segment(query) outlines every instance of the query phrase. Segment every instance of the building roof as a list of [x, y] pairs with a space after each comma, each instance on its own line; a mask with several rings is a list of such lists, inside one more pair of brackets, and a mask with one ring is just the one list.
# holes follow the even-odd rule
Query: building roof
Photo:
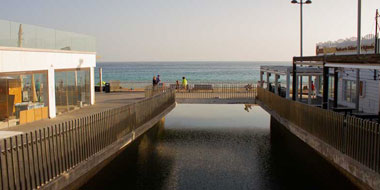
[[380, 66], [380, 54], [362, 54], [358, 55], [357, 54], [353, 55], [336, 55], [316, 56], [297, 57], [293, 57], [293, 61], [295, 64], [302, 65], [320, 65], [324, 63], [335, 64], [346, 64], [365, 65], [369, 65]]
[[[266, 72], [272, 73], [280, 75], [287, 75], [287, 73], [292, 73], [293, 69], [292, 66], [261, 66], [260, 69], [261, 71]], [[297, 66], [296, 70], [298, 75], [321, 75], [323, 72], [322, 68], [318, 67], [305, 67]]]

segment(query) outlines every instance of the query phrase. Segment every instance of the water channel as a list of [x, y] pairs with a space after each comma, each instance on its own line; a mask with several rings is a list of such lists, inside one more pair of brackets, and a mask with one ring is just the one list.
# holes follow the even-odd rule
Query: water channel
[[80, 189], [86, 190], [101, 189], [357, 189], [354, 185], [315, 152], [281, 127], [270, 127], [270, 115], [258, 106], [232, 105], [178, 105], [169, 115], [146, 134], [133, 143]]

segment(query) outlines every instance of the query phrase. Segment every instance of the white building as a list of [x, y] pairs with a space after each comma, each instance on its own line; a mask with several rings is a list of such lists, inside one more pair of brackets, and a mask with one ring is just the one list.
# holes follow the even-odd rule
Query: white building
[[[378, 66], [370, 65], [363, 66], [355, 64], [347, 65], [348, 64], [338, 66], [338, 100], [339, 104], [349, 107], [356, 107], [356, 88], [359, 86], [360, 95], [359, 100], [359, 111], [376, 114], [379, 113], [379, 79]], [[357, 53], [357, 41], [355, 37], [348, 39], [318, 43], [316, 46], [316, 56], [325, 55], [353, 55]], [[367, 35], [362, 38], [362, 54], [371, 54], [375, 53], [376, 46], [374, 35]], [[358, 68], [360, 72], [360, 84], [356, 86], [356, 74]], [[330, 71], [332, 76], [334, 71]], [[376, 44], [379, 46], [380, 42]]]
[[10, 126], [27, 123], [46, 118], [53, 118], [62, 113], [95, 103], [94, 86], [94, 68], [96, 64], [95, 39], [89, 36], [23, 24], [8, 21], [0, 20], [0, 123], [0, 127]]

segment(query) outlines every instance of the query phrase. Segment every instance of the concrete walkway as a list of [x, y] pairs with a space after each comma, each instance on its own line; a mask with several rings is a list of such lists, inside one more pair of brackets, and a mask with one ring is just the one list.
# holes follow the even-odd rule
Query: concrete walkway
[[114, 108], [130, 104], [138, 101], [144, 99], [145, 95], [144, 92], [119, 92], [117, 93], [96, 93], [96, 101], [95, 105], [91, 106], [83, 107], [85, 108], [75, 110], [59, 115], [55, 118], [51, 119], [46, 119], [25, 124], [2, 129], [0, 129], [0, 139], [6, 138], [12, 136], [22, 133], [28, 132], [44, 128], [44, 127], [49, 126], [78, 118], [78, 117], [85, 116], [92, 113], [96, 113], [112, 108]]

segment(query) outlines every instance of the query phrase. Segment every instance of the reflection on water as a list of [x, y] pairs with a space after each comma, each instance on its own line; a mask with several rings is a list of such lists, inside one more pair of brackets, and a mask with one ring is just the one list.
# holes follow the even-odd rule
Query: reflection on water
[[251, 110], [252, 110], [252, 106], [254, 105], [251, 104], [245, 104], [244, 106], [244, 110], [248, 112]]
[[312, 150], [282, 128], [277, 126], [270, 127], [270, 116], [258, 106], [230, 105], [178, 105], [176, 109], [166, 117], [166, 120], [160, 123], [137, 141], [133, 143], [113, 161], [80, 189], [356, 189], [349, 181], [341, 175], [331, 166]]

